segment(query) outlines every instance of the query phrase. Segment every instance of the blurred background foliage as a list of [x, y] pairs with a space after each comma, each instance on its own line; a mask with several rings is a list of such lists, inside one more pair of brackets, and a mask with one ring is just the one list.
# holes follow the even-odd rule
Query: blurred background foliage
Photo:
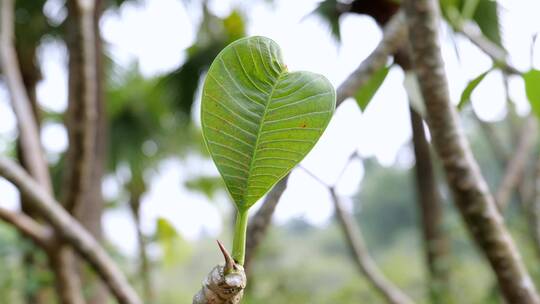
[[[111, 59], [107, 61], [106, 95], [109, 132], [108, 172], [110, 177], [118, 179], [123, 188], [107, 207], [117, 208], [129, 201], [136, 222], [140, 208], [140, 199], [148, 189], [148, 178], [163, 160], [194, 154], [204, 158], [208, 157], [199, 131], [192, 120], [194, 108], [202, 78], [217, 53], [231, 42], [246, 35], [246, 18], [243, 11], [238, 9], [223, 17], [215, 15], [204, 1], [190, 0], [185, 5], [199, 5], [202, 15], [195, 41], [186, 51], [186, 60], [171, 73], [144, 78], [136, 62], [127, 69], [117, 66]], [[312, 304], [335, 303], [381, 303], [381, 299], [358, 273], [351, 260], [341, 232], [333, 220], [320, 227], [313, 226], [300, 217], [283, 225], [273, 226], [256, 259], [245, 303], [308, 303]], [[419, 230], [419, 220], [412, 167], [405, 165], [382, 166], [374, 159], [364, 159], [365, 172], [357, 194], [351, 198], [353, 212], [364, 233], [369, 250], [386, 275], [419, 303], [428, 303], [426, 274]], [[215, 244], [206, 238], [188, 242], [167, 220], [159, 218], [155, 235], [143, 235], [141, 240], [148, 250], [157, 304], [188, 303], [200, 284], [195, 278], [203, 278], [216, 260]], [[451, 239], [451, 273], [452, 297], [447, 303], [502, 303], [493, 287], [495, 283], [486, 263], [475, 251], [451, 203], [445, 184], [439, 184], [444, 198], [445, 213], [444, 222]], [[36, 82], [40, 79], [39, 67], [35, 61], [36, 48], [46, 39], [62, 40], [62, 24], [51, 24], [42, 13], [45, 0], [33, 1], [17, 1], [17, 42], [22, 66], [27, 66], [25, 81]], [[0, 275], [0, 297], [3, 303], [21, 303], [22, 294], [36, 287], [51, 284], [51, 274], [23, 277], [20, 270], [24, 266], [19, 254], [29, 245], [6, 225], [0, 225], [0, 273], [10, 275]], [[471, 1], [441, 0], [443, 15], [454, 28], [465, 20], [475, 21], [487, 38], [502, 46], [496, 2], [488, 0]], [[500, 180], [502, 172], [470, 108], [464, 108], [463, 113], [466, 128], [476, 156], [493, 190]], [[510, 227], [529, 265], [534, 265], [538, 258], [531, 247], [526, 224], [516, 203], [507, 214]], [[326, 20], [336, 40], [340, 38], [339, 19], [349, 3], [335, 0], [325, 0], [308, 18], [316, 15]], [[202, 175], [189, 178], [185, 185], [189, 190], [199, 192], [213, 200], [225, 191], [221, 178]], [[139, 280], [133, 261], [138, 258], [122, 256], [112, 243], [110, 248], [135, 283]], [[507, 122], [492, 124], [508, 149], [513, 145]], [[63, 113], [43, 112], [44, 120], [61, 121]], [[117, 10], [125, 1], [108, 1], [108, 10]], [[226, 240], [231, 233], [231, 225], [225, 225], [220, 239]], [[540, 267], [530, 267], [536, 280], [540, 284]], [[406, 145], [401, 154], [410, 156], [412, 147]], [[61, 166], [61, 158], [53, 166]]]

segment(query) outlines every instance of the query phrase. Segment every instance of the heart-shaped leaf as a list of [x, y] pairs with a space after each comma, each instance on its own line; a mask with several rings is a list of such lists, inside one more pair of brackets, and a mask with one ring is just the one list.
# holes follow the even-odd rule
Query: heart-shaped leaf
[[207, 74], [202, 93], [201, 115], [203, 134], [210, 153], [239, 211], [245, 211], [251, 206], [305, 157], [318, 140], [328, 124], [335, 108], [335, 91], [329, 81], [323, 76], [309, 72], [288, 72], [286, 66], [283, 62], [279, 46], [273, 41], [264, 37], [250, 37], [235, 41], [224, 49], [215, 59]]

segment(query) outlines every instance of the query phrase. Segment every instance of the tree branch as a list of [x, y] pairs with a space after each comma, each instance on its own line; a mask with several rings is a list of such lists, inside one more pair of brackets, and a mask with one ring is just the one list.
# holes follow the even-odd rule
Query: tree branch
[[403, 12], [397, 12], [383, 29], [383, 38], [372, 53], [354, 70], [338, 88], [336, 92], [336, 97], [337, 99], [336, 106], [338, 106], [346, 99], [355, 95], [360, 88], [372, 77], [374, 73], [386, 65], [389, 56], [393, 55], [406, 41], [407, 37], [407, 31]]
[[259, 210], [251, 218], [247, 230], [246, 251], [246, 255], [244, 263], [244, 267], [248, 276], [251, 270], [251, 263], [256, 252], [256, 250], [262, 242], [270, 225], [273, 213], [281, 197], [287, 186], [289, 175], [287, 175], [275, 185], [265, 198], [263, 203]]
[[508, 73], [515, 74], [521, 74], [521, 72], [509, 63], [507, 57], [507, 52], [496, 44], [491, 41], [483, 35], [478, 25], [472, 22], [465, 22], [458, 26], [458, 30], [466, 37], [475, 45], [495, 61], [496, 63], [501, 65], [504, 70]]
[[93, 268], [96, 272], [103, 280], [121, 304], [142, 304], [139, 298], [115, 263], [97, 241], [72, 217], [39, 185], [29, 176], [25, 173], [23, 169], [11, 160], [0, 156], [0, 176], [2, 176], [15, 185], [22, 194], [26, 195], [30, 204], [54, 227], [56, 234], [73, 247]]
[[476, 113], [473, 108], [472, 115], [474, 119], [479, 126], [481, 130], [484, 134], [484, 137], [490, 147], [494, 157], [502, 171], [509, 158], [509, 154], [503, 143], [498, 135], [496, 130], [493, 125], [480, 119]]
[[527, 164], [527, 161], [535, 142], [538, 132], [538, 125], [535, 117], [529, 116], [526, 121], [521, 132], [518, 144], [512, 156], [508, 162], [502, 179], [495, 194], [495, 199], [501, 212], [505, 210], [511, 197], [512, 192], [517, 188], [522, 180], [524, 171]]
[[420, 114], [410, 107], [410, 111], [412, 131], [412, 138], [415, 157], [415, 166], [418, 209], [420, 210], [424, 246], [425, 258], [429, 273], [429, 283], [430, 295], [433, 303], [444, 303], [447, 296], [448, 286], [448, 269], [446, 260], [448, 257], [449, 240], [443, 229], [443, 209], [441, 197], [437, 185], [437, 179], [434, 171], [430, 147], [426, 137], [423, 120]]
[[355, 225], [353, 218], [344, 209], [340, 201], [333, 188], [329, 189], [331, 195], [332, 201], [334, 205], [337, 219], [338, 219], [353, 255], [355, 261], [366, 278], [373, 286], [389, 303], [396, 304], [411, 304], [414, 302], [398, 288], [385, 278], [371, 258], [364, 243], [362, 235], [357, 225]]
[[39, 133], [36, 121], [33, 114], [30, 101], [24, 85], [14, 45], [14, 0], [2, 0], [1, 4], [0, 31], [0, 61], [11, 98], [11, 104], [17, 120], [24, 161], [28, 168], [29, 172], [48, 193], [52, 193], [52, 184], [50, 178], [48, 166], [41, 146]]
[[20, 233], [29, 238], [33, 241], [39, 246], [45, 249], [51, 246], [52, 238], [53, 237], [52, 232], [46, 227], [40, 224], [30, 217], [23, 213], [19, 213], [13, 212], [7, 209], [0, 207], [0, 219], [10, 224], [17, 229]]
[[426, 105], [427, 115], [434, 146], [443, 164], [448, 183], [454, 195], [454, 199], [467, 226], [475, 241], [487, 258], [496, 276], [504, 298], [510, 303], [540, 303], [540, 300], [530, 276], [497, 208], [493, 198], [474, 158], [459, 122], [455, 107], [450, 102], [447, 82], [440, 50], [437, 28], [439, 24], [438, 2], [434, 0], [404, 0], [414, 63], [424, 101]]

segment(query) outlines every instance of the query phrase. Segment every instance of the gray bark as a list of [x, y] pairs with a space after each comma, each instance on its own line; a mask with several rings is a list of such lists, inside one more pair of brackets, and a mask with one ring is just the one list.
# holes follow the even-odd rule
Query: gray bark
[[193, 304], [238, 304], [241, 302], [247, 281], [244, 269], [241, 265], [236, 264], [234, 260], [222, 244], [218, 240], [218, 245], [224, 257], [225, 261], [225, 265], [219, 265], [214, 267], [204, 280], [202, 284], [202, 288], [197, 292], [193, 299]]
[[443, 205], [437, 185], [437, 179], [435, 175], [430, 149], [426, 136], [422, 117], [414, 109], [410, 108], [414, 152], [415, 156], [415, 165], [417, 192], [417, 198], [420, 214], [424, 245], [426, 263], [429, 273], [429, 286], [431, 299], [435, 303], [442, 303], [449, 302], [448, 295], [448, 261], [449, 241], [443, 226]]
[[453, 193], [454, 199], [470, 233], [489, 262], [497, 278], [502, 295], [510, 303], [540, 303], [540, 299], [529, 274], [496, 206], [493, 198], [474, 158], [459, 122], [455, 107], [450, 102], [447, 82], [440, 50], [438, 32], [439, 21], [438, 2], [434, 0], [405, 0], [405, 5], [414, 65], [427, 111], [427, 118], [433, 140], [433, 144], [442, 162], [448, 183]]

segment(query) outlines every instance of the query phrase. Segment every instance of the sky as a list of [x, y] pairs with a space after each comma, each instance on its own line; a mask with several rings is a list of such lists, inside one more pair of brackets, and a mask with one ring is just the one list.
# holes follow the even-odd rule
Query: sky
[[[411, 134], [406, 93], [403, 85], [405, 77], [399, 68], [393, 68], [382, 86], [365, 112], [361, 113], [353, 100], [348, 100], [339, 107], [323, 137], [301, 165], [329, 185], [335, 185], [339, 195], [346, 199], [355, 194], [364, 174], [361, 161], [348, 162], [349, 155], [356, 151], [363, 157], [375, 157], [383, 165], [411, 166], [413, 161], [409, 145]], [[342, 41], [339, 45], [331, 36], [328, 27], [316, 17], [308, 16], [319, 1], [307, 0], [276, 0], [272, 7], [264, 1], [209, 0], [210, 9], [217, 15], [226, 16], [233, 8], [241, 8], [248, 20], [248, 34], [266, 36], [276, 41], [281, 47], [289, 70], [309, 70], [326, 76], [337, 87], [370, 53], [381, 39], [381, 32], [371, 18], [355, 15], [347, 15], [341, 19]], [[143, 74], [148, 76], [158, 75], [173, 70], [185, 60], [185, 50], [193, 43], [201, 13], [196, 5], [177, 0], [142, 0], [135, 4], [127, 3], [117, 12], [107, 12], [101, 22], [101, 31], [107, 46], [107, 51], [119, 64], [127, 66], [137, 60]], [[204, 195], [187, 190], [182, 183], [189, 177], [199, 174], [218, 175], [217, 170], [211, 161], [191, 156], [184, 160], [170, 159], [163, 162], [151, 177], [151, 188], [143, 198], [142, 215], [144, 232], [153, 233], [157, 217], [167, 218], [186, 239], [195, 239], [202, 235], [219, 236], [226, 221], [224, 215], [232, 209], [226, 192], [211, 202]], [[501, 16], [504, 42], [509, 52], [510, 61], [519, 69], [524, 70], [540, 66], [539, 45], [534, 46], [535, 55], [531, 60], [531, 39], [540, 29], [540, 2], [532, 0], [515, 1], [501, 0]], [[316, 225], [326, 224], [334, 211], [326, 188], [302, 169], [294, 169], [287, 188], [276, 210], [275, 221], [281, 224], [292, 218], [300, 217]], [[491, 60], [467, 40], [454, 34], [441, 23], [441, 45], [450, 87], [451, 99], [456, 104], [467, 82], [491, 67]], [[67, 59], [65, 46], [49, 40], [38, 50], [44, 78], [38, 87], [38, 99], [44, 108], [61, 112], [67, 107]], [[491, 72], [472, 95], [472, 106], [481, 119], [491, 121], [503, 119], [506, 113], [501, 73]], [[136, 245], [133, 225], [125, 206], [105, 212], [103, 221], [106, 237], [126, 253], [133, 253]], [[45, 124], [40, 137], [50, 159], [54, 161], [68, 146], [66, 131], [61, 124]], [[16, 122], [8, 102], [9, 97], [4, 88], [0, 88], [0, 154], [16, 136]], [[519, 112], [524, 115], [529, 111], [522, 80], [513, 77], [510, 81], [510, 93], [515, 101]], [[19, 208], [17, 191], [6, 182], [0, 180], [0, 205], [14, 210]], [[65, 15], [60, 0], [48, 0], [44, 13], [54, 22], [61, 22]], [[117, 179], [125, 178], [120, 171], [117, 176], [106, 178], [102, 185], [107, 198], [119, 195]], [[198, 123], [198, 105], [194, 111], [194, 118]]]

